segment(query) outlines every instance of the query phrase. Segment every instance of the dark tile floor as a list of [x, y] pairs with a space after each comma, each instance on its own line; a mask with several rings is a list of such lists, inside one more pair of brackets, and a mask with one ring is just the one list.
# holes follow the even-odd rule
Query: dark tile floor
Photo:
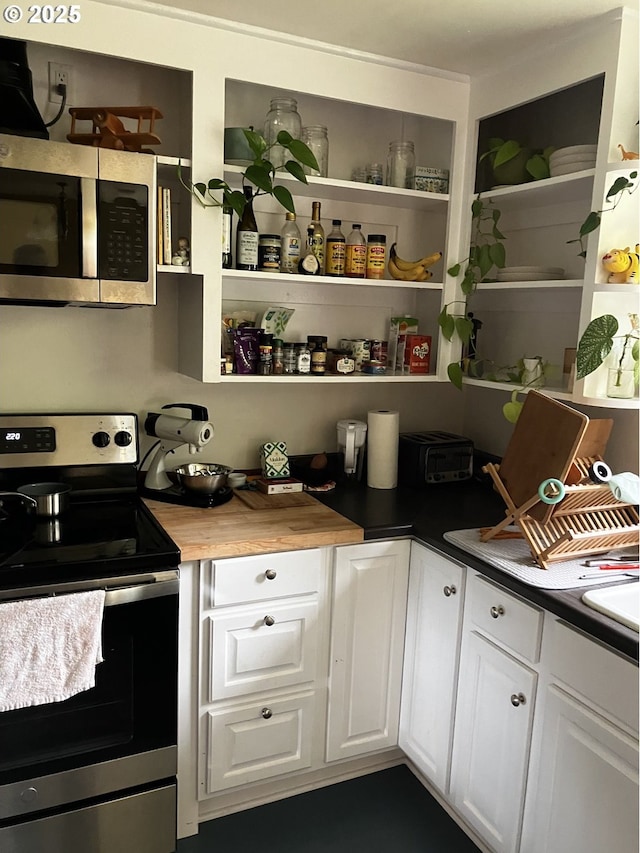
[[178, 842], [178, 853], [253, 853], [260, 850], [271, 850], [280, 853], [424, 853], [477, 853], [477, 848], [423, 787], [405, 766], [399, 766], [214, 820], [201, 825], [199, 835]]

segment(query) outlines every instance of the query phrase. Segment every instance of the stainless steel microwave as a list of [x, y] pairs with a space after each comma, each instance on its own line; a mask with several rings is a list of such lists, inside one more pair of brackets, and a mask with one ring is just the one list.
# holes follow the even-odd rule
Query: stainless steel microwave
[[155, 244], [156, 222], [156, 177], [155, 158], [151, 155], [0, 134], [0, 302], [15, 304], [62, 304], [120, 306], [156, 304]]

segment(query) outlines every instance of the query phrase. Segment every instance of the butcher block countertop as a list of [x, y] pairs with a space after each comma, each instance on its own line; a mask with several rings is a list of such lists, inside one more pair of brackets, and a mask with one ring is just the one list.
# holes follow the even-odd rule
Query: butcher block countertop
[[215, 508], [203, 509], [145, 499], [146, 504], [160, 524], [179, 547], [182, 561], [233, 557], [361, 542], [364, 538], [363, 528], [306, 494], [287, 496], [296, 499], [293, 505], [283, 506], [282, 495], [265, 496], [264, 508], [253, 509], [235, 495], [228, 503]]

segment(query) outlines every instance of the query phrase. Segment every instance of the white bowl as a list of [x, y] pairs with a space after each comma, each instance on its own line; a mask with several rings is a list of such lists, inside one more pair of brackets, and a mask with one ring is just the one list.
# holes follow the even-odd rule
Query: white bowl
[[590, 170], [595, 168], [595, 161], [590, 162], [579, 162], [574, 164], [558, 165], [550, 164], [550, 176], [555, 177], [562, 176], [584, 171]]
[[586, 154], [590, 154], [594, 156], [597, 152], [597, 145], [593, 144], [587, 144], [583, 145], [576, 145], [557, 149], [550, 154], [550, 159], [558, 156], [577, 155], [582, 156]]

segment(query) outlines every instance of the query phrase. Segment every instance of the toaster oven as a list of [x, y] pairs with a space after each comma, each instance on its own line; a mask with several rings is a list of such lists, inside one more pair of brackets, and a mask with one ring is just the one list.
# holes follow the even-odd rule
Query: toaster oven
[[469, 480], [473, 473], [473, 442], [465, 437], [442, 431], [400, 433], [399, 440], [398, 467], [398, 481], [400, 485], [415, 486], [426, 484]]

